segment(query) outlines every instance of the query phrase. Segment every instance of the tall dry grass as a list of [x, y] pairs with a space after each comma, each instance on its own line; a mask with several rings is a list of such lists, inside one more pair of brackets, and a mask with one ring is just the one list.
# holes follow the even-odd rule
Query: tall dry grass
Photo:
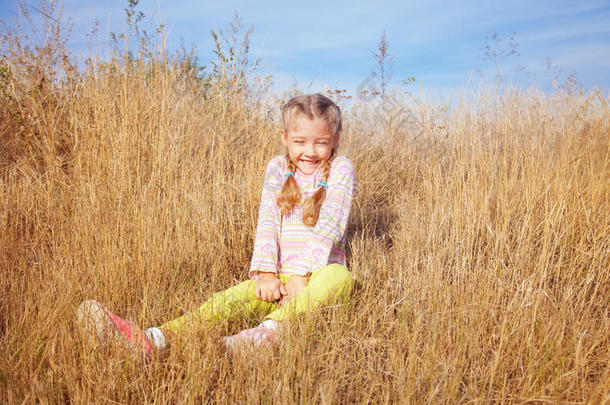
[[131, 62], [119, 55], [104, 63], [95, 61], [84, 73], [72, 71], [68, 55], [52, 81], [44, 54], [34, 52], [23, 60], [7, 52], [2, 59], [0, 250], [0, 402], [259, 402], [302, 403], [393, 402], [429, 403], [538, 401], [603, 403], [610, 401], [610, 290], [609, 131], [608, 98], [598, 92], [548, 95], [513, 90], [499, 96], [485, 93], [447, 109], [429, 101], [409, 106], [424, 128], [416, 132], [390, 112], [386, 122], [364, 104], [346, 110], [341, 149], [356, 165], [358, 186], [350, 222], [349, 266], [359, 283], [350, 303], [308, 314], [295, 321], [278, 348], [257, 358], [227, 356], [218, 339], [256, 321], [250, 320], [210, 326], [186, 335], [167, 355], [144, 367], [121, 352], [95, 351], [78, 332], [74, 310], [83, 299], [95, 298], [142, 326], [157, 325], [201, 304], [209, 295], [247, 277], [265, 164], [280, 150], [277, 126], [269, 119], [269, 106], [259, 102], [261, 94], [235, 91], [218, 77], [207, 89], [176, 59], [158, 56]]

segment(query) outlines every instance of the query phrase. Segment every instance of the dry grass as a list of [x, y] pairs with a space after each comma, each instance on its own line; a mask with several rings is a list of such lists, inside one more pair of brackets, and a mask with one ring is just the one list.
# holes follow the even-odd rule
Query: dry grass
[[256, 359], [227, 356], [218, 345], [219, 337], [252, 323], [223, 324], [193, 333], [164, 357], [143, 368], [123, 353], [95, 352], [76, 331], [75, 309], [83, 299], [95, 298], [143, 326], [159, 324], [201, 304], [212, 293], [247, 278], [263, 172], [267, 161], [279, 151], [278, 133], [264, 104], [251, 102], [260, 95], [229, 91], [219, 82], [202, 91], [177, 61], [153, 59], [132, 64], [119, 57], [106, 64], [95, 63], [88, 72], [41, 83], [35, 69], [8, 55], [3, 58], [0, 164], [0, 402], [263, 402], [398, 402], [429, 403], [538, 401], [603, 403], [610, 401], [610, 216], [608, 99], [597, 93], [544, 95], [533, 92], [508, 92], [499, 97], [486, 94], [444, 112], [436, 103], [422, 103], [414, 110], [427, 129], [417, 134], [407, 126], [384, 124], [361, 105], [346, 112], [341, 149], [356, 165], [358, 186], [351, 219], [349, 265], [360, 285], [349, 304], [309, 314], [298, 320], [279, 348]]

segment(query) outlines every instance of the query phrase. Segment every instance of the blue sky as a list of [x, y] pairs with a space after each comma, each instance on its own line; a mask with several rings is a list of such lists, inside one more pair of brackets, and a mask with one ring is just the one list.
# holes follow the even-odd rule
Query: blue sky
[[[558, 73], [560, 84], [572, 70], [585, 88], [598, 87], [606, 92], [610, 86], [610, 1], [585, 0], [581, 1], [546, 0], [480, 1], [447, 2], [443, 1], [314, 1], [300, 2], [278, 1], [193, 1], [141, 0], [138, 6], [152, 25], [162, 22], [169, 28], [168, 46], [175, 50], [182, 41], [187, 47], [196, 46], [201, 64], [213, 60], [214, 44], [209, 31], [227, 28], [237, 10], [246, 28], [254, 26], [250, 53], [263, 59], [262, 73], [271, 73], [275, 80], [274, 89], [280, 92], [296, 84], [306, 92], [321, 91], [327, 88], [346, 88], [352, 95], [376, 65], [371, 54], [385, 29], [393, 62], [393, 81], [398, 82], [410, 76], [416, 77], [416, 86], [427, 92], [446, 95], [468, 86], [475, 87], [482, 76], [494, 82], [496, 64], [481, 59], [486, 36], [497, 32], [506, 40], [513, 31], [520, 55], [505, 58], [502, 62], [503, 77], [524, 88], [534, 81], [541, 87], [548, 90], [553, 76], [544, 66], [545, 59], [549, 57]], [[89, 1], [64, 0], [64, 17], [71, 17], [74, 25], [69, 46], [77, 56], [84, 60], [87, 50], [87, 33], [93, 16], [100, 21], [98, 46], [104, 50], [107, 32], [119, 33], [125, 30], [125, 1]], [[12, 0], [0, 0], [0, 18], [9, 25], [16, 14], [16, 6]], [[524, 70], [520, 73], [511, 73], [517, 65]], [[28, 2], [35, 7], [38, 2]], [[31, 8], [32, 15], [39, 14]]]

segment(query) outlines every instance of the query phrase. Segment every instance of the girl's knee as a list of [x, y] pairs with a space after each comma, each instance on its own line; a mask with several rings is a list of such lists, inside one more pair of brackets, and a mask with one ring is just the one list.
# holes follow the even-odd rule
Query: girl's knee
[[331, 264], [320, 270], [324, 272], [320, 275], [324, 282], [333, 285], [334, 288], [344, 289], [350, 292], [354, 284], [354, 280], [352, 276], [350, 271], [344, 266], [339, 264]]

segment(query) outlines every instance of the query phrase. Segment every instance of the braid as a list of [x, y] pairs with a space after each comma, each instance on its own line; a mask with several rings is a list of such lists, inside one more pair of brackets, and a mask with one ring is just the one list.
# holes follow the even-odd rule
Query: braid
[[[296, 205], [300, 203], [302, 196], [301, 192], [297, 184], [294, 176], [287, 176], [287, 177], [281, 188], [280, 195], [276, 203], [280, 209], [282, 216], [291, 211]], [[288, 165], [289, 172], [296, 173], [297, 167], [291, 160], [288, 154], [286, 154], [286, 160]]]
[[[303, 220], [304, 224], [313, 227], [316, 225], [319, 217], [319, 213], [322, 203], [325, 199], [326, 195], [326, 187], [320, 187], [309, 199], [305, 201], [303, 209]], [[333, 150], [331, 155], [322, 168], [322, 176], [321, 180], [325, 182], [327, 181], [330, 174], [331, 164], [335, 157], [335, 150]]]

